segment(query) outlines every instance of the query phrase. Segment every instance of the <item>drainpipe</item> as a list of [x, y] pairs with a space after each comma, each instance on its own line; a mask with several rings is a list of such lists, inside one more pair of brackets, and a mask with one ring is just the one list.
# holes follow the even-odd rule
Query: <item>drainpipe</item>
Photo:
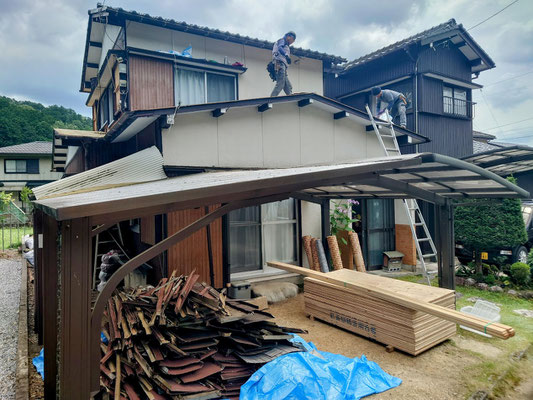
[[[418, 117], [418, 67], [419, 55], [417, 55], [417, 58], [415, 64], [415, 107], [414, 111], [415, 127], [415, 131], [418, 135], [418, 128], [419, 124]], [[416, 144], [416, 153], [420, 152], [419, 151], [419, 144]]]

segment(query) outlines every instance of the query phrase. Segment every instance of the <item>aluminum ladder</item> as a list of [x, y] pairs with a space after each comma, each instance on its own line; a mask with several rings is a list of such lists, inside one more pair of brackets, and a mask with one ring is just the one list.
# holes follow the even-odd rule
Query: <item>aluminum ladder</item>
[[[415, 243], [418, 256], [422, 266], [422, 272], [424, 277], [427, 281], [428, 285], [431, 285], [431, 274], [427, 271], [426, 264], [427, 259], [437, 256], [437, 251], [417, 202], [415, 199], [403, 199], [404, 207]], [[375, 120], [373, 115], [367, 103], [365, 107], [379, 142], [387, 156], [397, 156], [401, 154], [397, 139], [392, 122], [387, 110], [385, 110], [386, 117], [388, 122]], [[421, 243], [428, 242], [432, 252], [425, 254], [423, 253]], [[424, 236], [417, 236], [416, 227], [423, 227]], [[380, 127], [388, 128], [382, 134]]]

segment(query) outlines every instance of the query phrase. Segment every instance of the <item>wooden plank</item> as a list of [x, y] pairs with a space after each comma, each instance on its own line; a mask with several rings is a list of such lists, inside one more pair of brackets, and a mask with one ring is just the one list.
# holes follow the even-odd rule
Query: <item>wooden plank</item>
[[[357, 280], [363, 276], [369, 275], [351, 270], [341, 270], [342, 275], [348, 273], [358, 275], [352, 275], [349, 281], [341, 279], [338, 276], [332, 275], [338, 272], [322, 273], [280, 262], [267, 262], [269, 266], [315, 278], [315, 279], [336, 285], [348, 288], [356, 293], [368, 294], [384, 300], [433, 315], [446, 320], [464, 325], [502, 339], [507, 339], [514, 336], [515, 332], [513, 328], [506, 325], [467, 315], [466, 314], [424, 301], [417, 300], [412, 297], [413, 289], [409, 295], [399, 294], [390, 290], [367, 285]], [[407, 282], [400, 281], [374, 276], [374, 278], [381, 278], [392, 284], [393, 282], [405, 284], [406, 289], [411, 285], [418, 285]]]

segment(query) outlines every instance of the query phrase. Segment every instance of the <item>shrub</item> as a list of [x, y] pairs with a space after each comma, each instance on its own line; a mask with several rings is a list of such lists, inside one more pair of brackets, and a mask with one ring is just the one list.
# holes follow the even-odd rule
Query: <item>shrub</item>
[[496, 281], [496, 277], [492, 274], [487, 274], [489, 275], [485, 276], [485, 283], [487, 283], [489, 285], [494, 285]]
[[525, 285], [529, 282], [531, 274], [529, 265], [519, 262], [515, 262], [517, 263], [512, 264], [510, 272], [512, 280], [517, 284], [521, 285]]

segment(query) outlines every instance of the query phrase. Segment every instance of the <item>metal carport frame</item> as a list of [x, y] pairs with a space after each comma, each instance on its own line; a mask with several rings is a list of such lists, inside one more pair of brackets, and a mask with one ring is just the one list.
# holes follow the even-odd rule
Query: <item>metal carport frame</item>
[[[127, 273], [233, 209], [295, 197], [324, 204], [327, 199], [342, 198], [418, 198], [434, 203], [439, 227], [436, 243], [439, 253], [439, 281], [441, 286], [453, 287], [453, 216], [451, 207], [452, 199], [496, 197], [528, 197], [529, 193], [494, 174], [466, 162], [435, 154], [415, 154], [368, 160], [350, 164], [263, 170], [242, 170], [202, 173], [150, 182], [44, 199], [35, 202], [36, 216], [35, 235], [43, 235], [43, 245], [37, 253], [37, 298], [36, 311], [44, 298], [42, 315], [45, 353], [45, 398], [87, 399], [99, 389], [100, 332], [103, 309], [113, 291]], [[173, 211], [221, 203], [223, 206], [136, 256], [117, 271], [100, 294], [91, 311], [91, 265], [90, 261], [91, 239], [101, 224], [109, 225], [123, 220], [167, 213]]]

